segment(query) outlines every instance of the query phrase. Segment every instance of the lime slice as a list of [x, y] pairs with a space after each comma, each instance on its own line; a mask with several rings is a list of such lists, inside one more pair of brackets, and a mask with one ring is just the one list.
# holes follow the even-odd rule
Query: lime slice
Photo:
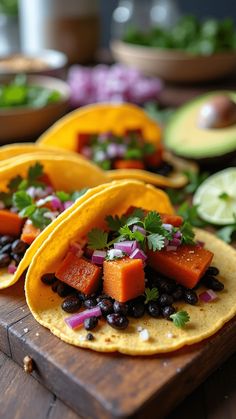
[[204, 220], [213, 224], [222, 225], [231, 224], [235, 222], [236, 214], [236, 168], [228, 168], [216, 173], [205, 180], [197, 190], [193, 198], [193, 203], [198, 206], [198, 215]]

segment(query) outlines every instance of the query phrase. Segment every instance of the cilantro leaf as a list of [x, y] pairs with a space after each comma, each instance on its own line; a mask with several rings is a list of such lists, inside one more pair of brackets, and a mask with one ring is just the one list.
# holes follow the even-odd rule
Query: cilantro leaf
[[30, 218], [35, 211], [37, 207], [35, 207], [37, 206], [33, 204], [31, 205], [30, 205], [22, 209], [19, 214], [20, 216], [20, 217], [24, 218], [26, 217]]
[[198, 215], [198, 205], [189, 205], [189, 204], [186, 200], [179, 208], [177, 212], [181, 216], [192, 225], [196, 227], [204, 227], [208, 224], [206, 222], [201, 220]]
[[143, 219], [145, 214], [143, 210], [140, 208], [134, 208], [133, 212], [130, 215], [129, 213], [129, 217], [136, 217], [142, 220]]
[[129, 238], [127, 239], [132, 240], [134, 237], [134, 233], [130, 230], [129, 226], [125, 225], [123, 226], [119, 229], [119, 231], [120, 235], [126, 237], [124, 238]]
[[122, 226], [123, 225], [122, 218], [121, 218], [116, 215], [114, 217], [110, 215], [108, 215], [105, 219], [108, 226], [111, 231], [119, 231], [119, 230]]
[[165, 237], [161, 235], [156, 233], [157, 234], [151, 234], [147, 236], [148, 247], [149, 249], [154, 251], [161, 250], [164, 246]]
[[171, 315], [170, 316], [170, 317], [176, 327], [181, 328], [183, 328], [184, 327], [186, 323], [190, 321], [190, 317], [188, 313], [185, 311], [180, 311], [175, 313]]
[[12, 178], [9, 182], [7, 186], [10, 191], [13, 192], [17, 190], [19, 186], [23, 179], [20, 175], [15, 176], [17, 177]]
[[98, 250], [106, 248], [108, 243], [108, 233], [101, 230], [102, 229], [97, 228], [93, 228], [88, 234], [88, 248], [96, 250]]
[[184, 189], [186, 193], [190, 193], [190, 194], [194, 193], [204, 180], [206, 180], [208, 176], [209, 178], [209, 173], [205, 172], [200, 173], [192, 171], [184, 171], [184, 173], [187, 177], [189, 182], [185, 187]]
[[216, 233], [219, 238], [227, 243], [231, 243], [233, 234], [236, 232], [236, 224], [234, 224], [232, 225], [226, 226], [218, 230], [217, 233]]
[[151, 288], [153, 289], [147, 288], [145, 288], [145, 294], [144, 294], [146, 298], [144, 302], [144, 304], [146, 304], [151, 301], [155, 301], [157, 300], [159, 296], [159, 292], [157, 288]]
[[45, 213], [49, 212], [47, 208], [37, 208], [37, 206], [35, 210], [29, 217], [34, 225], [41, 230], [42, 230], [46, 227], [51, 223], [51, 219], [45, 217]]
[[152, 233], [158, 233], [160, 232], [160, 228], [162, 228], [162, 223], [160, 215], [155, 211], [150, 211], [146, 216], [144, 220], [144, 228], [148, 231]]
[[12, 194], [10, 193], [4, 192], [0, 192], [0, 201], [2, 201], [3, 202], [5, 207], [8, 208], [6, 207], [11, 207], [12, 205]]
[[34, 165], [29, 167], [28, 172], [28, 176], [27, 176], [29, 181], [31, 182], [36, 180], [41, 176], [43, 175], [43, 165], [41, 163], [37, 162]]
[[71, 197], [71, 195], [63, 191], [57, 191], [55, 194], [60, 200], [62, 202], [70, 201]]
[[179, 204], [185, 200], [186, 199], [186, 195], [183, 189], [179, 190], [168, 188], [165, 190], [169, 197], [171, 202], [175, 205]]
[[27, 179], [23, 179], [18, 186], [18, 190], [26, 190], [29, 185], [29, 183]]
[[180, 230], [182, 234], [182, 243], [184, 244], [188, 244], [192, 245], [195, 243], [194, 240], [195, 234], [193, 230], [192, 225], [187, 221], [186, 220], [182, 226], [181, 226]]
[[33, 204], [32, 198], [24, 191], [19, 191], [13, 194], [13, 204], [17, 209], [22, 210], [27, 207]]
[[139, 217], [135, 217], [131, 216], [133, 217], [129, 217], [126, 222], [126, 225], [130, 226], [136, 224], [140, 222], [140, 218]]

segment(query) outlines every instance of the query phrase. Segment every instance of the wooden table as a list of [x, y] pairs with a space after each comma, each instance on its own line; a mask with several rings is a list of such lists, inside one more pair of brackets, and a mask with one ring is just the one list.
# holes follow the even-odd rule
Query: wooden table
[[[20, 367], [4, 354], [0, 352], [0, 381], [1, 385], [0, 400], [0, 415], [1, 419], [31, 419], [34, 417], [38, 419], [79, 419], [80, 417], [64, 404], [58, 398], [39, 383], [31, 376], [23, 372], [23, 369]], [[235, 419], [236, 415], [236, 355], [234, 355], [202, 385], [179, 405], [166, 419]]]

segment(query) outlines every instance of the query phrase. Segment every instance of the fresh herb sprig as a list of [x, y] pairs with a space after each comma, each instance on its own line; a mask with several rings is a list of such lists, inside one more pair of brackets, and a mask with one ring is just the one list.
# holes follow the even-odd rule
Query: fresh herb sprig
[[42, 230], [43, 229], [48, 225], [49, 225], [51, 221], [49, 218], [45, 217], [45, 213], [48, 212], [48, 208], [41, 207], [39, 208], [33, 201], [30, 195], [25, 191], [19, 191], [13, 194], [13, 205], [20, 211], [19, 213], [20, 217], [30, 219], [34, 225], [36, 227]]
[[145, 288], [145, 294], [144, 292], [145, 299], [144, 304], [148, 304], [151, 301], [155, 301], [157, 300], [159, 296], [159, 292], [157, 288]]
[[188, 313], [185, 311], [179, 311], [171, 315], [170, 316], [170, 317], [176, 327], [180, 328], [184, 328], [185, 324], [190, 321], [190, 317]]

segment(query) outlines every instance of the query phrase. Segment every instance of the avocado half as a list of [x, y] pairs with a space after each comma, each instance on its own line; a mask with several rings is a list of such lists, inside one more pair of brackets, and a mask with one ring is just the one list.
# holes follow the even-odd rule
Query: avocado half
[[210, 129], [199, 128], [197, 125], [198, 118], [201, 107], [215, 96], [224, 95], [228, 95], [236, 103], [236, 92], [228, 91], [215, 91], [200, 96], [181, 106], [174, 114], [166, 126], [164, 134], [164, 141], [167, 148], [176, 155], [187, 159], [196, 160], [201, 166], [208, 166], [222, 164], [228, 162], [236, 156], [236, 123], [227, 127]]

